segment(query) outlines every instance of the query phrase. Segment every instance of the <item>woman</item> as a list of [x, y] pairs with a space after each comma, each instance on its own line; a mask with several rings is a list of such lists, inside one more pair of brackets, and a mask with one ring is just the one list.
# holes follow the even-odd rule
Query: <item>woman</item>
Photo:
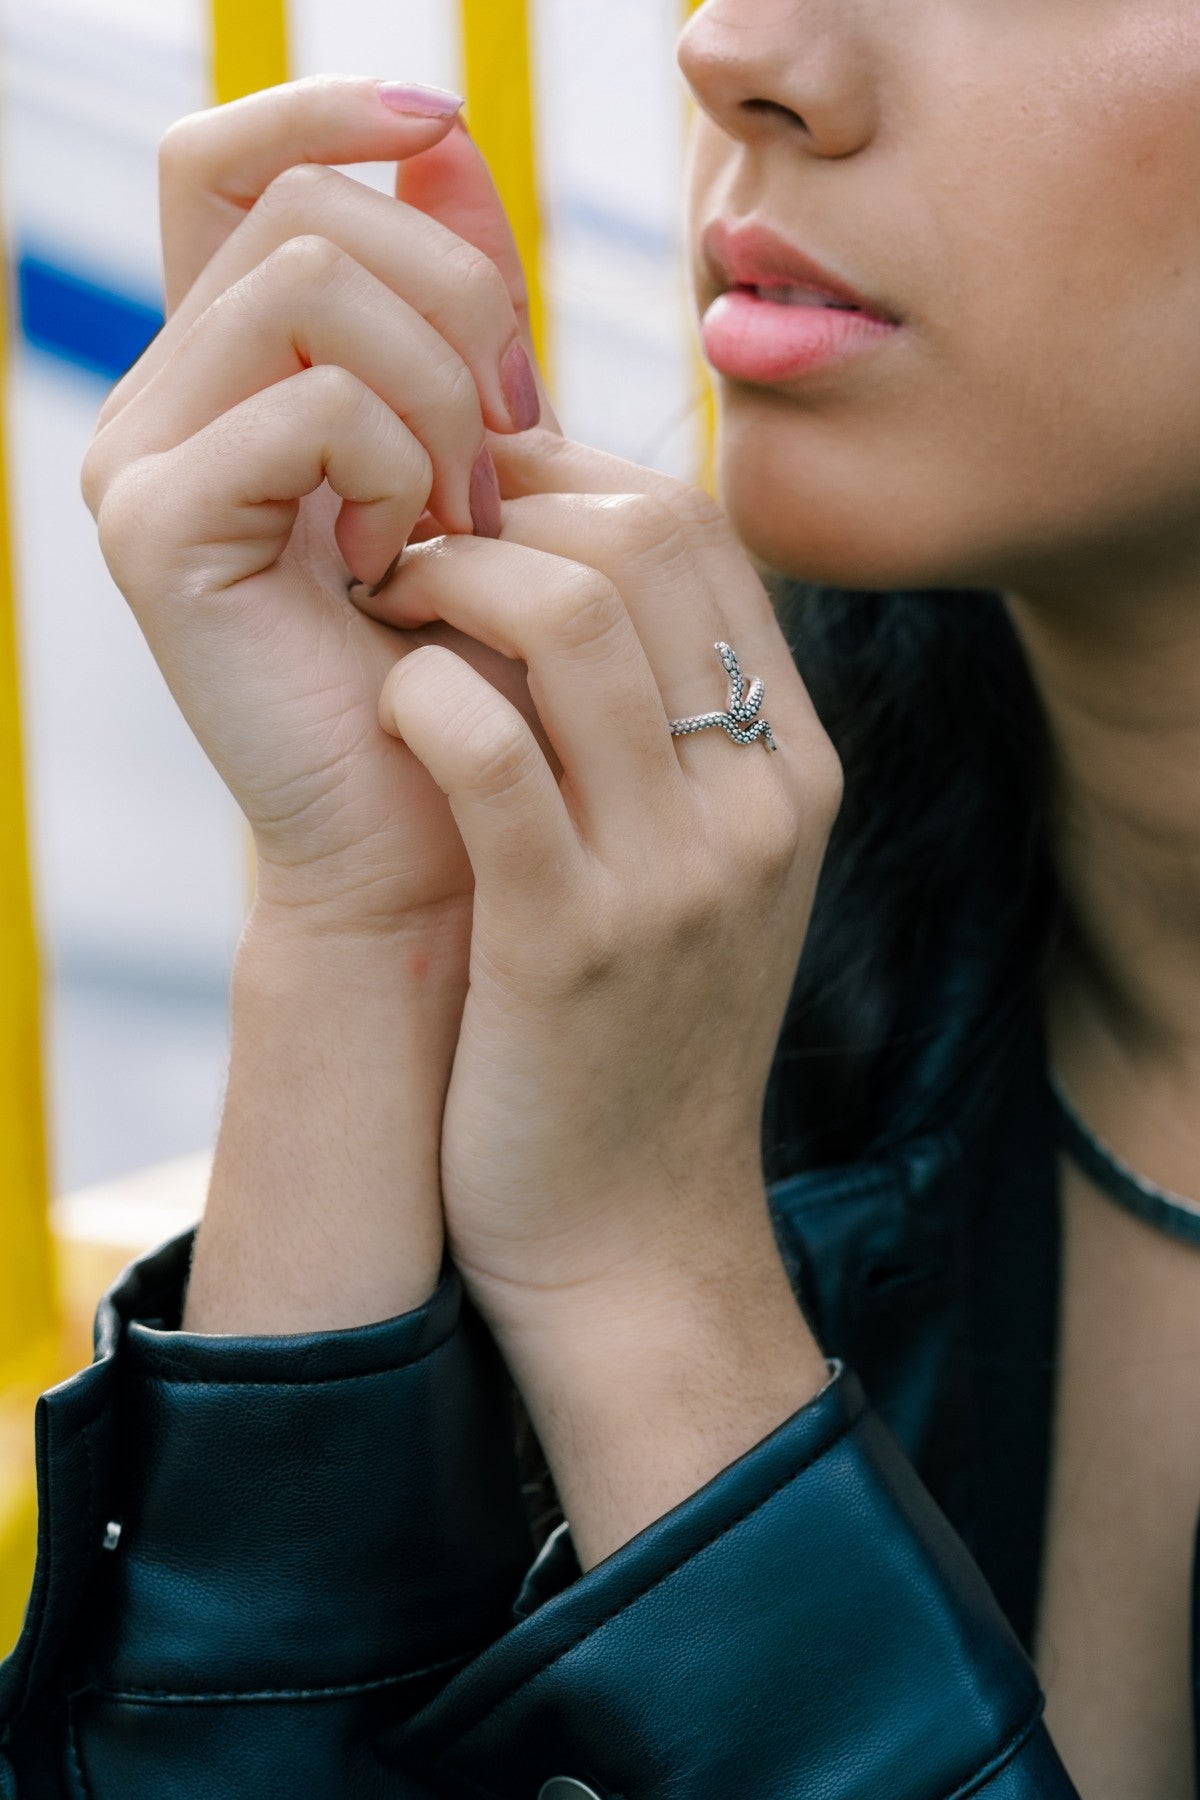
[[[562, 439], [531, 369], [521, 275], [488, 178], [447, 96], [363, 79], [301, 84], [180, 122], [162, 147], [166, 328], [106, 403], [83, 477], [107, 556], [185, 713], [255, 829], [259, 886], [235, 968], [230, 1086], [202, 1228], [134, 1264], [99, 1307], [96, 1362], [39, 1404], [42, 1542], [29, 1618], [0, 1690], [9, 1796], [828, 1796], [923, 1800], [1194, 1796], [1189, 1578], [1200, 1464], [1193, 1414], [1195, 1237], [1194, 1029], [1200, 272], [1200, 24], [1189, 1], [709, 0], [684, 32], [680, 62], [700, 107], [689, 181], [693, 277], [720, 398], [722, 512], [690, 490]], [[539, 1556], [515, 1453], [510, 1380], [541, 1444], [564, 1519]], [[397, 159], [399, 207], [326, 165]]]

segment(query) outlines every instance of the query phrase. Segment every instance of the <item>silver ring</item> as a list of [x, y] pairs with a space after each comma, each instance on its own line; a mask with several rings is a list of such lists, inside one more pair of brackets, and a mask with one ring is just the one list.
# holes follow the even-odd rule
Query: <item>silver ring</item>
[[709, 728], [721, 728], [738, 744], [749, 744], [762, 737], [771, 752], [779, 749], [766, 719], [756, 719], [764, 697], [764, 682], [760, 679], [754, 680], [744, 695], [744, 681], [736, 655], [728, 643], [719, 640], [714, 646], [731, 681], [730, 703], [726, 712], [712, 712], [687, 718], [668, 721], [670, 731], [673, 736], [687, 735]]

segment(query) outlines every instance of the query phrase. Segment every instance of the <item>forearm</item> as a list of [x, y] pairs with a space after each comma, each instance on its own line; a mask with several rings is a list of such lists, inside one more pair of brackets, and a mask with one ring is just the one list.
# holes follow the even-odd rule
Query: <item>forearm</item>
[[438, 1167], [441, 1118], [457, 1008], [448, 1007], [446, 983], [462, 983], [463, 948], [450, 918], [422, 935], [362, 937], [316, 932], [259, 906], [251, 916], [236, 958], [232, 997], [232, 1051], [226, 1099], [205, 1215], [196, 1242], [182, 1326], [198, 1332], [268, 1334], [338, 1329], [388, 1318], [423, 1303], [435, 1288], [444, 1248]]
[[829, 1368], [798, 1307], [774, 1241], [763, 1197], [761, 1232], [741, 1236], [726, 1256], [710, 1245], [692, 1268], [676, 1264], [655, 1279], [646, 1272], [608, 1292], [579, 1290], [524, 1305], [520, 1324], [500, 1329], [500, 1342], [530, 1410], [563, 1506], [582, 1568], [589, 1569], [703, 1486], [816, 1395], [829, 1379]]

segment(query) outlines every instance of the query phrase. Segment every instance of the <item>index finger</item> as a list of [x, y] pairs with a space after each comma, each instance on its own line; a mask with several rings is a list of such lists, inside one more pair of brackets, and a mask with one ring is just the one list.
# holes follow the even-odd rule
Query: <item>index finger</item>
[[[504, 502], [554, 495], [639, 495], [662, 511], [660, 515], [682, 533], [714, 593], [718, 594], [739, 655], [760, 665], [769, 681], [773, 669], [791, 684], [796, 676], [795, 659], [768, 588], [720, 506], [700, 488], [540, 428], [515, 438], [488, 434]], [[805, 689], [802, 702], [816, 731], [820, 732], [815, 711]], [[653, 507], [648, 514], [653, 528]]]
[[402, 161], [432, 147], [443, 137], [463, 106], [460, 97], [439, 90], [359, 77], [323, 75], [286, 83], [220, 106], [186, 115], [169, 128], [159, 148], [159, 189], [165, 307], [169, 317], [213, 256], [277, 176], [297, 163], [349, 164], [377, 161]]

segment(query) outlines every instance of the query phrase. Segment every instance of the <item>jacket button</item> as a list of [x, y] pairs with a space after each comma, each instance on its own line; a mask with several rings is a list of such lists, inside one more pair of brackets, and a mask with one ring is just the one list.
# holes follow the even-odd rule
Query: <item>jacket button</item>
[[601, 1800], [600, 1796], [591, 1787], [568, 1777], [555, 1777], [545, 1784], [539, 1793], [538, 1800]]

